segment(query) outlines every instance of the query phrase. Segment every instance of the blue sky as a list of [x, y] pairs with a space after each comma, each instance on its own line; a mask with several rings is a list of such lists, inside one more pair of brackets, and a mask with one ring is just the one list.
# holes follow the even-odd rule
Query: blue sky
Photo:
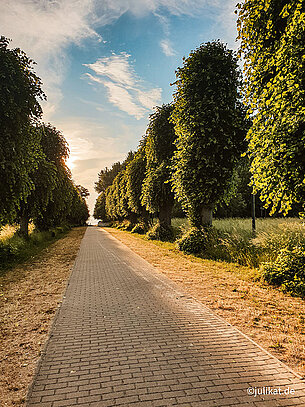
[[69, 143], [71, 154], [68, 162], [75, 181], [90, 190], [89, 207], [93, 210], [95, 198], [94, 183], [100, 170], [118, 160], [123, 160], [129, 150], [136, 149], [140, 138], [145, 132], [153, 106], [171, 102], [174, 87], [169, 84], [175, 81], [175, 69], [182, 64], [182, 58], [204, 42], [219, 39], [228, 44], [231, 49], [237, 50], [235, 6], [238, 0], [55, 0], [0, 0], [0, 18], [1, 34], [13, 39], [12, 46], [18, 46], [37, 62], [35, 69], [43, 82], [43, 88], [49, 99], [43, 104], [44, 120], [50, 122], [62, 131]]

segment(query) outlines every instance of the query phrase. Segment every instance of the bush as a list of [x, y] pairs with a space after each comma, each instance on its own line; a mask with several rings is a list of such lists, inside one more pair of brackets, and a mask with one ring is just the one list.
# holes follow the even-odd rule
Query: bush
[[0, 263], [4, 263], [9, 262], [13, 259], [16, 254], [18, 250], [18, 248], [14, 245], [10, 243], [6, 244], [0, 241]]
[[245, 266], [252, 267], [257, 267], [259, 264], [259, 258], [262, 252], [262, 248], [259, 246], [254, 244], [253, 242], [246, 233], [242, 233], [242, 231], [234, 231], [234, 229], [231, 233], [223, 232], [219, 232], [219, 244], [217, 245], [220, 259], [230, 262], [234, 262]]
[[131, 221], [127, 220], [123, 220], [121, 223], [120, 221], [116, 227], [116, 228], [120, 230], [131, 231], [133, 229], [134, 225]]
[[172, 227], [170, 226], [165, 226], [157, 222], [147, 233], [146, 235], [149, 240], [174, 241], [174, 232]]
[[145, 234], [147, 231], [147, 224], [144, 223], [144, 222], [140, 222], [138, 223], [132, 228], [131, 233]]
[[177, 241], [177, 245], [178, 249], [188, 254], [196, 254], [200, 253], [204, 251], [207, 245], [207, 232], [206, 232], [201, 229], [199, 229], [194, 227], [189, 230]]
[[301, 246], [295, 246], [292, 250], [288, 248], [282, 249], [274, 262], [263, 263], [260, 270], [262, 277], [267, 283], [275, 285], [281, 288], [284, 292], [288, 292], [293, 295], [305, 297], [305, 245]]

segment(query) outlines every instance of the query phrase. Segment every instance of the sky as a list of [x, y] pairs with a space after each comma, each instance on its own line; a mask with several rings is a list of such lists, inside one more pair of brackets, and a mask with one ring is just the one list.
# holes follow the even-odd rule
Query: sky
[[175, 70], [183, 64], [182, 58], [187, 56], [202, 43], [219, 39], [232, 49], [237, 50], [235, 5], [239, 0], [9, 0], [0, 0], [0, 34], [12, 39], [10, 47], [19, 47], [36, 62], [35, 71], [42, 80], [47, 101], [42, 103], [44, 121], [49, 122], [62, 132], [69, 143], [70, 153], [68, 165], [72, 171], [74, 181], [90, 190], [88, 201], [91, 215], [97, 195], [93, 185], [97, 180], [99, 171], [117, 161], [123, 161], [129, 150], [136, 150], [139, 142], [146, 130], [153, 107], [171, 102], [176, 87], [169, 85], [175, 81]]

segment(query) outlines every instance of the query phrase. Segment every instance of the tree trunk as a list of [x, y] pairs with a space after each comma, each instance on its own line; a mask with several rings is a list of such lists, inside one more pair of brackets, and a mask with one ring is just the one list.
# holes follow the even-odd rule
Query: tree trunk
[[164, 204], [160, 207], [159, 214], [159, 221], [160, 225], [163, 225], [169, 227], [171, 226], [171, 218], [173, 205], [170, 203], [166, 203], [168, 204]]
[[28, 238], [28, 233], [29, 219], [28, 215], [26, 211], [23, 211], [20, 220], [20, 224], [19, 233], [22, 237], [27, 238]]
[[212, 225], [212, 214], [213, 210], [212, 207], [206, 206], [204, 206], [201, 211], [201, 222], [203, 227], [211, 227]]

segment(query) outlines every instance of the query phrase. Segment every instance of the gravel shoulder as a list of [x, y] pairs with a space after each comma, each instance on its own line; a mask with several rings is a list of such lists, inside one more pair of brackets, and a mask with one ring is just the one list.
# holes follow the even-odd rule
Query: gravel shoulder
[[0, 369], [0, 406], [20, 406], [24, 403], [27, 391], [33, 377], [38, 359], [47, 339], [53, 319], [66, 287], [81, 241], [86, 229], [85, 227], [73, 228], [65, 237], [58, 240], [49, 246], [33, 259], [6, 272], [4, 276], [0, 276], [0, 358], [1, 362]]
[[105, 228], [109, 233], [118, 239], [154, 266], [159, 272], [164, 274], [184, 289], [187, 293], [191, 295], [214, 311], [217, 315], [221, 316], [298, 373], [305, 377], [305, 301], [299, 298], [295, 298], [281, 292], [277, 289], [264, 284], [254, 279], [256, 271], [239, 265], [200, 259], [189, 255], [185, 255], [175, 249], [173, 244], [145, 240], [143, 237], [112, 228]]

